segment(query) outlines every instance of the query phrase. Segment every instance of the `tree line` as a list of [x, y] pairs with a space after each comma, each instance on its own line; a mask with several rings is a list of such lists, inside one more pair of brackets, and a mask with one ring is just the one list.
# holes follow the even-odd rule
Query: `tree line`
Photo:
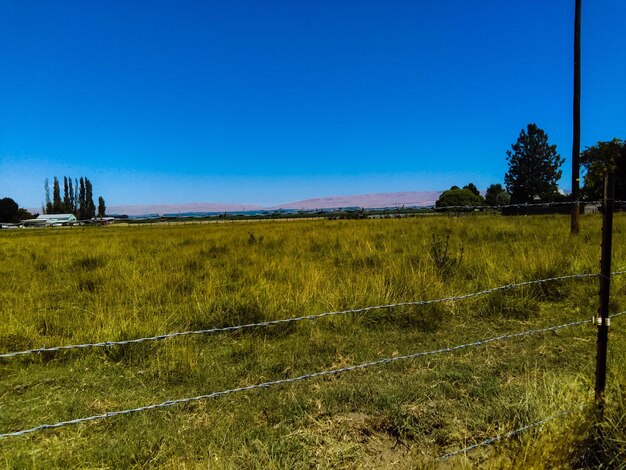
[[[60, 180], [56, 176], [53, 178], [52, 197], [50, 191], [49, 181], [47, 177], [44, 183], [45, 199], [45, 205], [42, 209], [45, 214], [74, 214], [80, 220], [90, 219], [96, 217], [96, 207], [93, 200], [93, 185], [87, 177], [74, 178], [63, 176], [63, 198], [61, 194]], [[98, 199], [97, 213], [98, 217], [104, 217], [106, 212], [106, 207], [104, 199], [100, 196]]]
[[510, 194], [503, 188], [501, 184], [492, 184], [487, 188], [484, 198], [478, 189], [472, 182], [461, 188], [455, 185], [448, 190], [442, 193], [436, 203], [436, 207], [467, 206], [481, 206], [485, 205], [492, 206], [499, 206], [509, 204], [510, 200]]
[[[454, 186], [442, 193], [436, 203], [436, 207], [465, 206], [478, 206], [482, 205], [497, 206], [538, 202], [570, 201], [571, 197], [560, 193], [557, 183], [562, 174], [561, 167], [565, 160], [557, 153], [556, 145], [550, 145], [547, 134], [535, 124], [530, 123], [521, 131], [517, 140], [506, 153], [507, 157], [508, 169], [504, 176], [505, 187], [500, 184], [493, 184], [488, 187], [484, 197], [472, 182], [462, 188]], [[582, 200], [593, 201], [602, 199], [604, 177], [609, 171], [616, 174], [615, 199], [626, 200], [626, 142], [616, 138], [611, 141], [602, 141], [580, 153], [580, 162], [584, 172], [584, 186], [581, 191]]]

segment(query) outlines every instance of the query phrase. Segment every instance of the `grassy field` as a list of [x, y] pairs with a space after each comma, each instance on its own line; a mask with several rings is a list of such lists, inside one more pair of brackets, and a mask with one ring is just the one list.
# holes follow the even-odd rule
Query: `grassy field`
[[[380, 220], [271, 222], [150, 227], [146, 226], [0, 231], [0, 352], [77, 343], [127, 339], [165, 333], [233, 325], [375, 305], [464, 294], [504, 284], [578, 273], [596, 273], [599, 267], [601, 217], [583, 216], [581, 236], [570, 238], [568, 216], [503, 217], [494, 216], [443, 217]], [[435, 457], [525, 425], [593, 399], [596, 328], [587, 325], [295, 383], [0, 440], [0, 466], [8, 468], [153, 468], [346, 468], [595, 467], [618, 468], [626, 459], [626, 315], [615, 319], [610, 332], [607, 418], [602, 463], [588, 451], [594, 425], [589, 410], [577, 411], [521, 436], [436, 464]], [[592, 277], [517, 289], [461, 301], [356, 313], [251, 330], [0, 360], [0, 433], [180, 398], [479, 340], [483, 338], [589, 318], [597, 312], [598, 280]], [[613, 269], [626, 269], [626, 217], [616, 215]], [[612, 313], [626, 309], [626, 275], [613, 279]]]

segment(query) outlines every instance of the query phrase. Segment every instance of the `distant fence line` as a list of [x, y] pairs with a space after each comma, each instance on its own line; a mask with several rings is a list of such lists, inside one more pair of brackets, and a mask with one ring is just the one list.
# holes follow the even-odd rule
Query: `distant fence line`
[[[567, 213], [567, 206], [579, 204], [581, 211], [587, 206], [598, 208], [602, 201], [556, 201], [546, 202], [521, 203], [491, 206], [487, 205], [459, 205], [438, 207], [434, 205], [416, 206], [403, 206], [379, 208], [345, 207], [346, 208], [293, 211], [278, 211], [255, 214], [250, 214], [230, 212], [203, 215], [181, 214], [168, 214], [155, 216], [127, 217], [121, 218], [116, 216], [113, 220], [87, 219], [49, 225], [37, 225], [29, 228], [53, 228], [57, 226], [81, 226], [118, 224], [137, 225], [152, 225], [172, 223], [183, 223], [236, 222], [274, 220], [329, 219], [372, 218], [434, 214], [487, 212], [488, 213], [501, 213], [505, 215], [536, 215], [558, 213]], [[615, 201], [616, 210], [626, 210], [626, 201]], [[9, 226], [21, 226], [21, 224], [3, 224]]]

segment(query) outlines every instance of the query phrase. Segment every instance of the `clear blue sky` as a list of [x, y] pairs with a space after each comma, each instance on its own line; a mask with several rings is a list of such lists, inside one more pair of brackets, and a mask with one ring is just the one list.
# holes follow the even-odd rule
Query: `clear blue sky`
[[[86, 175], [93, 181], [95, 196], [104, 195], [108, 205], [127, 203], [230, 202], [272, 204], [319, 196], [391, 191], [435, 190], [472, 181], [482, 189], [491, 183], [502, 182], [506, 167], [505, 153], [525, 125], [533, 121], [546, 131], [566, 161], [561, 187], [570, 188], [573, 14], [574, 0], [317, 1], [58, 1], [0, 0], [0, 197], [12, 197], [23, 207], [41, 207], [45, 177]], [[582, 148], [615, 137], [626, 138], [626, 2], [622, 0], [583, 0], [582, 97]]]

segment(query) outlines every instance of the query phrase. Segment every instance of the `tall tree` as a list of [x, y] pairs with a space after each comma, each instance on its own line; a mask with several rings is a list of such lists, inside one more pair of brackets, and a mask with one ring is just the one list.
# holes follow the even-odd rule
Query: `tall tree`
[[102, 196], [101, 195], [98, 199], [98, 217], [102, 218], [105, 217], [106, 213], [106, 207], [105, 202]]
[[72, 214], [76, 215], [75, 198], [74, 190], [71, 176], [68, 180], [69, 184], [68, 183], [69, 189], [69, 212], [74, 213]]
[[586, 171], [584, 178], [584, 187], [582, 191], [585, 198], [589, 200], [600, 200], [603, 196], [604, 177], [609, 172], [615, 173], [615, 191], [614, 195], [617, 200], [626, 200], [626, 142], [616, 138], [611, 141], [599, 142], [581, 153], [581, 163]]
[[564, 161], [557, 152], [556, 145], [549, 145], [547, 134], [535, 124], [527, 124], [527, 129], [522, 129], [516, 143], [512, 145], [512, 151], [506, 151], [509, 170], [504, 177], [507, 190], [511, 195], [511, 202], [515, 204], [522, 203], [530, 203], [538, 199], [544, 202], [554, 200], [558, 195], [557, 181], [560, 179], [562, 172], [559, 168]]
[[47, 177], [44, 182], [45, 200], [44, 213], [52, 213], [52, 204], [50, 196], [49, 181]]
[[86, 202], [85, 183], [84, 178], [80, 176], [79, 183], [80, 183], [78, 203], [78, 213], [77, 217], [79, 220], [83, 220], [87, 218], [86, 213]]
[[63, 212], [66, 213], [71, 213], [71, 209], [69, 192], [68, 177], [64, 176], [64, 187], [63, 208]]
[[62, 213], [63, 209], [62, 206], [62, 202], [60, 192], [60, 187], [59, 182], [56, 175], [53, 180], [53, 191], [52, 210], [54, 214]]
[[96, 217], [96, 208], [93, 199], [93, 190], [92, 185], [89, 179], [85, 177], [85, 218], [90, 219]]
[[80, 201], [79, 186], [79, 182], [78, 178], [74, 178], [74, 208], [73, 212], [76, 216], [76, 217], [80, 219], [79, 215], [78, 217], [79, 211]]

